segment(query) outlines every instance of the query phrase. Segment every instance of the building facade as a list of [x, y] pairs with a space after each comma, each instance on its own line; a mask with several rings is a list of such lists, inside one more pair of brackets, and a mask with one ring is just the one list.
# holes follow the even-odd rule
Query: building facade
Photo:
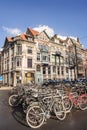
[[[32, 82], [36, 84], [42, 84], [45, 80], [52, 79], [60, 80], [64, 79], [68, 79], [73, 80], [78, 77], [79, 72], [81, 77], [84, 75], [85, 71], [84, 72], [82, 71], [79, 71], [79, 65], [81, 70], [81, 67], [83, 67], [83, 63], [82, 52], [83, 54], [81, 43], [76, 40], [72, 40], [71, 38], [67, 38], [64, 40], [61, 39], [56, 35], [50, 38], [45, 31], [40, 32], [40, 33], [32, 29], [28, 28], [27, 29], [25, 34], [22, 34], [15, 37], [8, 37], [6, 38], [3, 46], [3, 50], [1, 54], [1, 73], [3, 77], [3, 85], [14, 86], [15, 86], [20, 83], [27, 83]], [[80, 62], [76, 62], [79, 61], [80, 56]], [[71, 47], [72, 49], [69, 48]], [[80, 48], [80, 52], [79, 50]], [[77, 70], [78, 68], [78, 72]]]

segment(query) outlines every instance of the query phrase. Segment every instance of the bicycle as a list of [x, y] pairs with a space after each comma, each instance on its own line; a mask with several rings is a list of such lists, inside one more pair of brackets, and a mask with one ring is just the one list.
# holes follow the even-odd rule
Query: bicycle
[[27, 124], [32, 128], [38, 128], [43, 125], [44, 122], [51, 117], [52, 112], [54, 112], [54, 113], [59, 120], [64, 120], [66, 116], [66, 110], [63, 103], [61, 96], [59, 94], [55, 94], [55, 92], [53, 92], [46, 94], [47, 93], [42, 94], [44, 93], [38, 93], [37, 100], [37, 102], [30, 103], [32, 104], [30, 105], [29, 106], [27, 110], [26, 117]]
[[69, 92], [68, 94], [68, 98], [69, 98], [71, 105], [71, 109], [74, 105], [75, 108], [80, 108], [82, 110], [86, 110], [87, 108], [87, 94], [79, 94], [76, 92]]

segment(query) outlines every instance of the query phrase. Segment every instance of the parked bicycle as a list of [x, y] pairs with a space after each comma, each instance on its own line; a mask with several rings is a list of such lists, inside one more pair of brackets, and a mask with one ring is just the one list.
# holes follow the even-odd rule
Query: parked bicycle
[[28, 125], [32, 128], [38, 128], [43, 125], [44, 121], [45, 121], [51, 117], [52, 112], [54, 112], [54, 113], [59, 120], [64, 120], [66, 116], [66, 110], [63, 103], [62, 97], [58, 94], [54, 92], [52, 92], [48, 94], [46, 93], [38, 93], [37, 98], [37, 102], [34, 102], [28, 107], [26, 115], [26, 120]]
[[70, 101], [71, 109], [74, 105], [75, 108], [80, 108], [82, 110], [86, 110], [87, 108], [87, 94], [78, 94], [78, 92], [69, 92], [68, 95], [68, 97]]

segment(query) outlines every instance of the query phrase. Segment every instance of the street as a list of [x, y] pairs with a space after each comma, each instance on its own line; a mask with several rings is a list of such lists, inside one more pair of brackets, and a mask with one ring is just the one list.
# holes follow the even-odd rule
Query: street
[[[27, 124], [25, 119], [25, 115], [22, 114], [22, 111], [20, 107], [18, 108], [12, 109], [9, 105], [8, 103], [9, 93], [10, 90], [0, 90], [0, 130], [32, 130], [32, 128], [30, 128]], [[48, 120], [46, 124], [43, 125], [43, 126], [36, 130], [87, 130], [87, 110], [84, 111], [73, 109], [71, 113], [67, 114], [67, 116], [65, 120], [64, 121], [60, 121], [58, 120], [54, 117]]]

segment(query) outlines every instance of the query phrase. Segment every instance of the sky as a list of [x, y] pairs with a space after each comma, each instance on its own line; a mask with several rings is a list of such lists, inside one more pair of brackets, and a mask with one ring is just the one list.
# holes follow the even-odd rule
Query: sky
[[81, 44], [83, 44], [85, 49], [86, 47], [87, 49], [87, 0], [0, 0], [0, 48], [3, 47], [5, 40], [5, 38], [9, 36], [12, 37], [25, 32], [27, 28], [41, 29], [46, 28], [51, 35], [56, 34], [64, 36], [68, 36], [79, 37]]

